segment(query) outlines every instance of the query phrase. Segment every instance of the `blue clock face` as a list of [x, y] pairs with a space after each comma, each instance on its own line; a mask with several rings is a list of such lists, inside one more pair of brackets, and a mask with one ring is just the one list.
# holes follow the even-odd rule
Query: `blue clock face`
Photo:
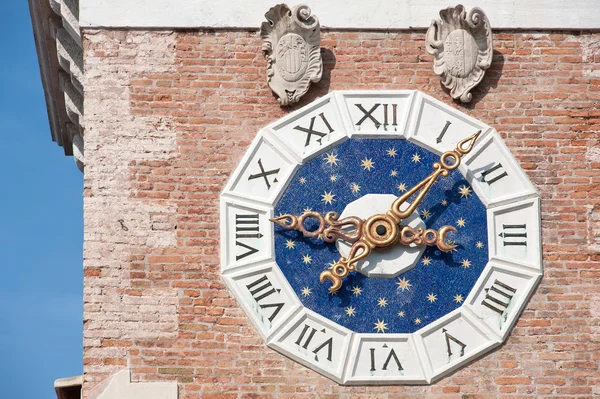
[[[445, 225], [453, 225], [458, 231], [447, 237], [457, 245], [453, 251], [446, 253], [435, 247], [427, 247], [412, 269], [391, 278], [374, 278], [355, 272], [345, 278], [341, 289], [333, 295], [329, 291], [329, 282], [320, 283], [319, 274], [339, 259], [340, 255], [335, 243], [327, 243], [318, 238], [307, 238], [297, 231], [289, 231], [275, 225], [275, 253], [277, 264], [304, 306], [357, 333], [412, 333], [461, 306], [488, 262], [486, 209], [459, 171], [454, 169], [447, 177], [438, 179], [419, 206], [417, 212], [427, 227], [436, 230]], [[299, 215], [309, 209], [324, 214], [329, 211], [343, 212], [347, 205], [367, 194], [392, 194], [397, 196], [414, 186], [433, 171], [432, 166], [440, 157], [404, 139], [352, 139], [347, 140], [330, 150], [307, 162], [299, 168], [276, 205], [274, 215], [287, 214]], [[305, 225], [311, 229], [311, 219]]]

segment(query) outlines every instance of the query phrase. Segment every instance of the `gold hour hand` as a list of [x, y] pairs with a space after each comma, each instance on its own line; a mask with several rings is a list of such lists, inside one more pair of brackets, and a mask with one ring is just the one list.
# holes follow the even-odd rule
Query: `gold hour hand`
[[360, 240], [353, 244], [348, 255], [348, 258], [342, 257], [329, 269], [320, 273], [320, 282], [324, 283], [325, 280], [329, 280], [332, 284], [328, 290], [332, 293], [338, 292], [342, 285], [342, 279], [346, 277], [351, 272], [355, 271], [357, 262], [367, 257], [371, 252], [371, 246], [366, 241]]
[[[270, 219], [270, 221], [287, 230], [296, 230], [302, 233], [304, 237], [317, 238], [321, 238], [325, 241], [330, 243], [340, 239], [350, 243], [353, 243], [360, 239], [360, 232], [364, 221], [358, 217], [350, 217], [339, 220], [339, 216], [337, 212], [329, 211], [324, 216], [317, 212], [311, 211], [307, 211], [298, 216], [286, 214]], [[315, 219], [319, 224], [315, 230], [308, 230], [305, 225], [307, 219]]]

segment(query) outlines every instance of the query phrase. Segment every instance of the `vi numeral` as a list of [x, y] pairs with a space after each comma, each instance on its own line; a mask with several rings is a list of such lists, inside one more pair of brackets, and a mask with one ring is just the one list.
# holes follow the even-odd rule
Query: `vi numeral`
[[490, 185], [507, 176], [508, 176], [507, 172], [503, 168], [502, 164], [498, 162], [498, 164], [485, 171], [481, 173], [481, 181]]
[[[362, 104], [355, 104], [355, 106], [364, 114], [356, 124], [359, 128], [366, 120], [370, 120], [375, 126], [377, 130], [383, 125], [384, 129], [388, 130], [387, 129], [390, 125], [390, 121], [395, 130], [397, 126], [397, 104], [386, 104], [376, 103], [368, 111], [364, 108]], [[383, 118], [383, 123], [377, 118]], [[375, 111], [380, 110], [380, 113]], [[376, 113], [377, 117], [373, 115]]]
[[[262, 238], [263, 236], [260, 232], [259, 215], [255, 213], [251, 214], [236, 214], [235, 220], [236, 226], [236, 246], [246, 249], [246, 252], [236, 256], [236, 262], [259, 251], [247, 243], [247, 239], [257, 240]], [[239, 241], [243, 238], [245, 242]]]
[[[257, 162], [261, 173], [251, 174], [248, 178], [249, 181], [255, 179], [263, 178], [268, 190], [271, 188], [271, 184], [278, 182], [276, 177], [280, 170], [280, 168], [268, 170], [265, 170], [262, 163], [262, 159], [259, 158]], [[269, 176], [274, 175], [272, 182], [269, 177]]]
[[[304, 349], [308, 349], [317, 331], [314, 327], [309, 326], [308, 324], [304, 324], [303, 330], [298, 338], [295, 342], [296, 345], [300, 346]], [[312, 352], [315, 356], [315, 361], [319, 361], [318, 355], [320, 351], [325, 349], [327, 354], [327, 360], [332, 362], [333, 337], [329, 337], [328, 339], [315, 345]], [[320, 332], [327, 334], [325, 327]]]
[[507, 309], [513, 297], [516, 293], [516, 289], [509, 286], [496, 279], [490, 287], [485, 289], [486, 295], [481, 304], [492, 310], [502, 316]]
[[303, 127], [299, 125], [294, 127], [293, 129], [306, 133], [306, 140], [304, 146], [306, 147], [310, 145], [312, 136], [314, 135], [320, 137], [316, 141], [320, 146], [324, 137], [328, 142], [329, 135], [335, 131], [331, 126], [329, 122], [324, 115], [324, 113], [320, 113], [319, 116], [321, 120], [328, 132], [319, 131], [314, 128], [316, 117], [317, 116], [313, 116], [308, 127]]
[[285, 302], [277, 302], [276, 298], [274, 302], [272, 300], [274, 299], [271, 295], [280, 293], [281, 289], [275, 288], [266, 274], [251, 283], [246, 285], [246, 287], [254, 299], [261, 309], [272, 309], [272, 312], [268, 319], [272, 323], [274, 319], [284, 306]]
[[503, 231], [499, 235], [499, 237], [503, 238], [503, 246], [527, 246], [527, 237], [526, 224], [513, 225], [509, 224], [503, 224]]
[[[388, 370], [388, 366], [392, 367], [396, 367], [399, 372], [404, 370], [396, 354], [394, 349], [392, 348], [388, 353], [387, 357], [386, 357], [381, 369], [385, 371]], [[375, 348], [370, 348], [370, 356], [371, 366], [370, 371], [377, 371], [376, 364], [376, 359]], [[386, 349], [388, 348], [387, 344], [383, 344], [382, 348]], [[393, 360], [394, 364], [390, 364]]]

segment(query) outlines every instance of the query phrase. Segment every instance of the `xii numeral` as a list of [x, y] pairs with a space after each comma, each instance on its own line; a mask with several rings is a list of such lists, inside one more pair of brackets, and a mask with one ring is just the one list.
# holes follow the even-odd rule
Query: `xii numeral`
[[263, 300], [266, 299], [275, 293], [279, 294], [281, 290], [274, 288], [271, 282], [266, 275], [264, 275], [246, 286], [250, 293], [261, 309], [274, 308], [272, 312], [270, 317], [268, 319], [271, 323], [273, 320], [281, 310], [285, 304], [284, 302], [274, 303], [259, 303]]
[[[499, 237], [503, 238], [503, 246], [527, 246], [527, 237], [526, 224], [516, 225], [511, 225], [503, 224], [503, 232], [499, 233]], [[521, 238], [525, 238], [525, 240], [520, 240]]]
[[237, 239], [259, 239], [263, 237], [259, 229], [259, 214], [236, 214], [235, 224], [236, 222], [236, 245], [248, 250], [240, 255], [236, 255], [236, 262], [259, 251], [259, 250]]
[[319, 137], [316, 141], [321, 145], [323, 137], [327, 136], [335, 131], [333, 129], [324, 115], [324, 113], [320, 113], [319, 116], [325, 126], [328, 130], [328, 133], [322, 132], [314, 129], [315, 121], [316, 117], [314, 116], [311, 118], [310, 123], [308, 128], [300, 126], [295, 126], [293, 129], [306, 133], [306, 140], [304, 146], [306, 147], [310, 145], [312, 136], [315, 135]]
[[517, 290], [509, 286], [496, 279], [493, 284], [489, 288], [485, 289], [486, 295], [484, 299], [481, 304], [492, 310], [500, 315], [504, 313], [508, 307]]
[[481, 173], [481, 181], [490, 185], [503, 178], [509, 175], [507, 173], [503, 168], [501, 163], [500, 163], [491, 168]]
[[[307, 324], [305, 324], [303, 329], [295, 344], [302, 347], [302, 348], [307, 350], [311, 342], [317, 331], [315, 328], [311, 327]], [[332, 360], [332, 353], [333, 337], [329, 337], [329, 338], [313, 349], [312, 352], [315, 356], [315, 360], [319, 362], [318, 354], [322, 349], [327, 348], [327, 360], [330, 361]], [[325, 327], [320, 331], [326, 334]]]
[[368, 112], [361, 104], [354, 104], [363, 114], [362, 118], [355, 124], [360, 127], [368, 118], [372, 122], [378, 130], [382, 123], [373, 115], [375, 111], [379, 109], [379, 107], [383, 105], [382, 109], [382, 114], [379, 118], [383, 117], [383, 125], [386, 130], [390, 123], [390, 107], [391, 109], [391, 125], [395, 127], [397, 126], [397, 104], [385, 104], [375, 103]]
[[[389, 352], [383, 365], [382, 370], [386, 371], [392, 359], [395, 363], [398, 371], [404, 370], [396, 354], [394, 349], [392, 348]], [[376, 367], [376, 363], [375, 348], [370, 348], [370, 353], [371, 367], [370, 371], [377, 371]], [[387, 344], [383, 344], [382, 348], [386, 349], [388, 348]]]

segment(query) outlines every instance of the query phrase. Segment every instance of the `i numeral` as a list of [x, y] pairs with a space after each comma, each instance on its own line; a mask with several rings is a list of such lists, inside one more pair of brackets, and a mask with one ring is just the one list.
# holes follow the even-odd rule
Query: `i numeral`
[[451, 341], [460, 346], [460, 357], [464, 356], [464, 350], [466, 346], [466, 344], [465, 344], [450, 334], [448, 332], [444, 327], [441, 331], [445, 334], [445, 338], [447, 347], [448, 357], [451, 357], [453, 354], [451, 347]]
[[285, 304], [284, 302], [262, 304], [259, 302], [275, 293], [279, 294], [281, 290], [274, 287], [266, 274], [246, 286], [250, 293], [261, 309], [274, 308], [269, 318], [268, 319], [271, 323], [273, 320], [281, 310]]
[[496, 279], [493, 284], [489, 288], [485, 289], [486, 295], [484, 299], [481, 304], [494, 311], [501, 315], [505, 312], [509, 305], [517, 290], [509, 286]]
[[[486, 183], [490, 185], [499, 180], [507, 176], [508, 176], [507, 172], [502, 169], [502, 165], [503, 164], [499, 163], [498, 164], [482, 173], [481, 176], [481, 181]], [[500, 169], [497, 173], [493, 173]]]
[[314, 129], [314, 126], [316, 117], [314, 116], [311, 118], [310, 123], [308, 128], [303, 127], [298, 125], [293, 128], [294, 129], [303, 132], [307, 134], [305, 144], [304, 146], [306, 147], [310, 145], [312, 135], [316, 135], [320, 138], [316, 140], [321, 146], [323, 137], [327, 136], [335, 131], [333, 129], [324, 115], [324, 113], [320, 113], [319, 116], [326, 127], [330, 131], [327, 133], [321, 132]]
[[[354, 104], [363, 114], [362, 118], [355, 124], [360, 127], [364, 121], [368, 119], [373, 122], [377, 130], [382, 124], [373, 114], [382, 104], [384, 106], [382, 107], [383, 115], [383, 125], [385, 129], [389, 124], [389, 104], [375, 103], [372, 108], [368, 111], [360, 104]], [[397, 126], [397, 104], [391, 104], [392, 126]]]
[[[511, 225], [503, 224], [503, 232], [499, 233], [499, 237], [503, 238], [503, 246], [527, 246], [527, 237], [526, 224], [515, 225]], [[525, 238], [525, 240], [519, 240], [519, 238]], [[509, 232], [505, 231], [510, 228]]]
[[436, 139], [436, 141], [438, 144], [442, 142], [442, 140], [448, 129], [451, 124], [451, 122], [450, 121], [446, 121], [446, 123], [440, 134]]
[[[389, 352], [385, 361], [382, 367], [382, 370], [386, 370], [391, 360], [395, 362], [398, 370], [400, 371], [404, 370], [393, 348]], [[370, 353], [371, 367], [370, 371], [377, 371], [376, 366], [375, 348], [370, 348]], [[387, 344], [383, 344], [382, 348], [388, 349]]]
[[275, 183], [279, 181], [276, 179], [278, 178], [274, 177], [272, 182], [270, 182], [268, 176], [272, 175], [276, 175], [280, 170], [279, 168], [266, 171], [265, 170], [262, 164], [262, 161], [259, 157], [258, 161], [258, 165], [260, 169], [261, 173], [253, 174], [248, 177], [248, 180], [256, 179], [262, 177], [266, 183], [267, 189], [271, 189], [271, 183]]
[[236, 255], [236, 262], [259, 251], [259, 250], [237, 239], [259, 239], [263, 237], [259, 229], [259, 214], [236, 214], [236, 245], [248, 250], [240, 255]]
[[[308, 349], [310, 343], [315, 335], [317, 331], [315, 328], [311, 327], [307, 324], [305, 324], [303, 329], [295, 344], [302, 347], [304, 349]], [[322, 349], [327, 348], [327, 360], [330, 361], [332, 360], [332, 353], [333, 337], [329, 337], [329, 338], [316, 347], [312, 351], [315, 355], [315, 360], [319, 362], [318, 354]], [[303, 344], [303, 340], [307, 333], [310, 328], [310, 331], [306, 339]], [[326, 334], [326, 330], [324, 328], [320, 331]]]

